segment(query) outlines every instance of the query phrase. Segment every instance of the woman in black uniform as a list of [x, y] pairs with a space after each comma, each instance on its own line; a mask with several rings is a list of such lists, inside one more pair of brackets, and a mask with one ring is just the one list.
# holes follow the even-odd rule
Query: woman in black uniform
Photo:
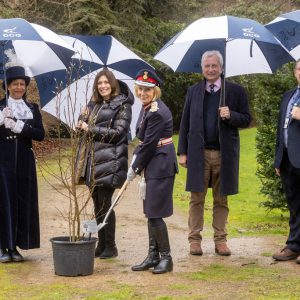
[[154, 267], [152, 273], [157, 274], [172, 271], [173, 267], [172, 258], [170, 254], [170, 248], [167, 228], [163, 218], [170, 217], [173, 213], [173, 199], [172, 197], [175, 175], [178, 171], [175, 149], [172, 141], [173, 127], [173, 120], [172, 115], [169, 109], [161, 99], [161, 92], [160, 87], [161, 81], [155, 73], [149, 70], [143, 69], [137, 73], [135, 84], [135, 93], [142, 103], [142, 107], [136, 127], [136, 135], [139, 139], [140, 143], [135, 150], [133, 161], [127, 175], [127, 181], [133, 180], [136, 175], [143, 173], [146, 183], [146, 192], [143, 204], [144, 213], [148, 220], [149, 246], [148, 257], [140, 264], [132, 267], [132, 271], [142, 271]]
[[45, 133], [39, 108], [37, 104], [26, 101], [26, 92], [30, 79], [25, 73], [24, 67], [9, 61], [10, 66], [6, 70], [6, 82], [3, 83], [3, 89], [7, 88], [8, 94], [7, 98], [0, 100], [0, 263], [13, 262], [19, 262], [23, 261], [23, 257], [16, 248], [18, 247], [25, 250], [40, 248], [40, 234], [38, 200], [38, 189], [36, 169], [36, 163], [32, 147], [32, 141], [43, 141]]

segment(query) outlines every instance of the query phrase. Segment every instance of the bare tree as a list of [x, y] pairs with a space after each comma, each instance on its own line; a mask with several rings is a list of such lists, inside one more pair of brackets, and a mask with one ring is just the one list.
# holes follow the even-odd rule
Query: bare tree
[[[91, 142], [88, 135], [76, 130], [76, 125], [78, 117], [77, 113], [79, 102], [78, 88], [77, 83], [73, 83], [73, 87], [71, 90], [71, 79], [63, 93], [59, 83], [57, 83], [57, 91], [55, 97], [56, 117], [60, 120], [64, 119], [67, 123], [57, 122], [56, 128], [58, 144], [56, 153], [52, 155], [50, 160], [46, 155], [41, 157], [39, 165], [40, 170], [43, 177], [53, 189], [67, 200], [61, 207], [57, 208], [62, 218], [68, 222], [69, 236], [71, 241], [76, 241], [82, 239], [81, 228], [81, 221], [93, 215], [87, 212], [87, 207], [90, 200], [93, 187], [88, 188], [83, 184], [78, 184], [78, 158], [79, 152], [88, 147]], [[81, 106], [85, 106], [89, 100], [85, 94], [85, 99], [80, 99]], [[62, 134], [62, 127], [64, 127], [67, 137]], [[71, 78], [70, 71], [68, 71], [68, 77]], [[79, 97], [84, 97], [81, 93]]]

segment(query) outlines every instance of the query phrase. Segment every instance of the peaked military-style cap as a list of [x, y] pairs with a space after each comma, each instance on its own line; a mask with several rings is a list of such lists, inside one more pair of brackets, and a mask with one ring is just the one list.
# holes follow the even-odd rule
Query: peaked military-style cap
[[161, 86], [162, 82], [162, 81], [153, 71], [146, 69], [142, 69], [137, 73], [135, 81], [135, 84], [142, 86], [153, 87], [157, 86]]

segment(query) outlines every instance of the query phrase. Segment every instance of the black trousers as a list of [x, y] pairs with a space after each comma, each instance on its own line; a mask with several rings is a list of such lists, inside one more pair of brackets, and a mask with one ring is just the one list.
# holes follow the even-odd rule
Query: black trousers
[[283, 186], [284, 191], [286, 196], [287, 204], [290, 214], [289, 224], [290, 230], [288, 238], [286, 244], [289, 249], [295, 252], [300, 252], [300, 168], [296, 168], [291, 165], [287, 152], [285, 150], [283, 158], [280, 169], [281, 178]]
[[[101, 187], [95, 186], [92, 196], [94, 205], [94, 211], [97, 224], [102, 223], [103, 220], [111, 205], [112, 199], [113, 194], [115, 190], [114, 188], [105, 187]], [[116, 218], [114, 210], [112, 210], [107, 220], [107, 225], [103, 226], [105, 227], [99, 231], [98, 234], [99, 243], [105, 246], [111, 247], [115, 246], [115, 234]]]
[[164, 221], [162, 218], [148, 218], [148, 221], [152, 227], [156, 227], [161, 226], [166, 223]]

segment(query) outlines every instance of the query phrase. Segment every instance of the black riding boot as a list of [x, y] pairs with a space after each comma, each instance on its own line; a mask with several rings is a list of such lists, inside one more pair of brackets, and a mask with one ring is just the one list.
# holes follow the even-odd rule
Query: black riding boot
[[154, 274], [160, 274], [172, 271], [173, 269], [173, 265], [172, 258], [170, 254], [170, 247], [167, 228], [166, 224], [161, 225], [156, 227], [152, 227], [153, 233], [158, 246], [159, 251], [160, 255], [160, 261], [158, 265], [156, 266], [152, 272]]
[[102, 230], [104, 230], [105, 234], [105, 247], [103, 252], [98, 256], [102, 259], [110, 258], [118, 256], [118, 252], [115, 241], [115, 233], [116, 221], [115, 212], [112, 210], [107, 220], [107, 223]]
[[149, 246], [148, 255], [142, 263], [138, 265], [133, 266], [131, 269], [134, 271], [142, 271], [147, 270], [158, 265], [160, 260], [159, 255], [158, 247], [154, 237], [153, 234], [153, 228], [148, 220], [148, 226], [149, 242]]

